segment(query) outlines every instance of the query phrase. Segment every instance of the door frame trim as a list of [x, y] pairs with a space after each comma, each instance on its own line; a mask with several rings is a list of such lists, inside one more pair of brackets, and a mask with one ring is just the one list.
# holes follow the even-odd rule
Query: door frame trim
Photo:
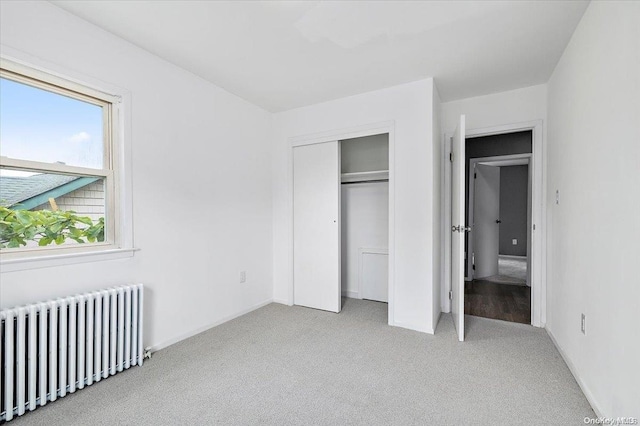
[[[530, 231], [531, 235], [531, 256], [532, 326], [545, 328], [546, 323], [546, 295], [547, 291], [546, 274], [547, 264], [546, 253], [547, 244], [546, 191], [546, 165], [544, 161], [544, 120], [534, 120], [529, 121], [467, 130], [465, 138], [511, 133], [532, 130], [532, 156], [530, 166], [532, 177], [532, 214]], [[443, 134], [444, 139], [443, 144], [444, 148], [442, 157], [443, 165], [442, 170], [443, 194], [442, 205], [444, 238], [442, 242], [443, 260], [442, 312], [451, 312], [451, 304], [448, 297], [451, 286], [451, 236], [449, 231], [451, 227], [451, 166], [448, 155], [451, 151], [450, 134]]]
[[[388, 280], [388, 325], [392, 326], [396, 325], [394, 313], [395, 287], [395, 121], [391, 120], [353, 127], [296, 136], [289, 138], [288, 161], [289, 186], [288, 191], [289, 197], [289, 211], [293, 219], [293, 147], [349, 139], [384, 134], [388, 134], [389, 164], [389, 217], [388, 240], [389, 271]], [[293, 295], [294, 289], [293, 268], [294, 264], [293, 253], [293, 220], [291, 220], [288, 260], [290, 266], [289, 271], [290, 277], [287, 301], [287, 305], [293, 305], [294, 299]]]

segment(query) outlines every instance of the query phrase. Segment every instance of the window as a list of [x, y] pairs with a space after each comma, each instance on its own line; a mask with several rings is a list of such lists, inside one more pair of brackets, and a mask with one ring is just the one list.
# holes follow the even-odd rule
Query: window
[[3, 60], [0, 70], [0, 254], [3, 259], [36, 255], [70, 253], [119, 247], [116, 167], [114, 151], [116, 147], [114, 127], [118, 98], [46, 73]]

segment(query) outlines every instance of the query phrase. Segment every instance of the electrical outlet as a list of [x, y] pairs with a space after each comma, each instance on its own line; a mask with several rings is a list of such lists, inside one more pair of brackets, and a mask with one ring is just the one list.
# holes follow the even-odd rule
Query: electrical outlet
[[559, 190], [556, 190], [556, 192], [555, 196], [556, 196], [555, 202], [558, 206], [559, 202]]
[[586, 335], [586, 317], [584, 313], [582, 313], [581, 316], [581, 330], [582, 334]]
[[516, 239], [512, 239], [512, 245], [516, 245], [518, 244], [518, 240]]
[[246, 281], [246, 271], [241, 271], [240, 274], [240, 283], [245, 283]]

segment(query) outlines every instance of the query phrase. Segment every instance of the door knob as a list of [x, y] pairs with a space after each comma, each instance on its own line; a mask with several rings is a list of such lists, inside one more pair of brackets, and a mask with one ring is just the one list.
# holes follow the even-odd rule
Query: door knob
[[456, 226], [452, 226], [452, 232], [461, 232], [459, 233], [467, 232], [471, 232], [471, 227], [469, 226], [463, 226], [460, 225]]
[[500, 221], [499, 219], [495, 221], [498, 225], [499, 224], [501, 223], [501, 219]]

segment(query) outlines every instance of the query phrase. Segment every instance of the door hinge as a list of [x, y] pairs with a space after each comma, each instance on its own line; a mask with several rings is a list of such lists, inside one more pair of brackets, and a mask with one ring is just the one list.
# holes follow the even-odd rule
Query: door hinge
[[477, 179], [477, 173], [474, 172], [474, 179]]
[[449, 159], [450, 157], [450, 162], [453, 162], [453, 154], [451, 151], [450, 154]]
[[451, 291], [449, 291], [449, 300], [452, 300], [453, 292]]

